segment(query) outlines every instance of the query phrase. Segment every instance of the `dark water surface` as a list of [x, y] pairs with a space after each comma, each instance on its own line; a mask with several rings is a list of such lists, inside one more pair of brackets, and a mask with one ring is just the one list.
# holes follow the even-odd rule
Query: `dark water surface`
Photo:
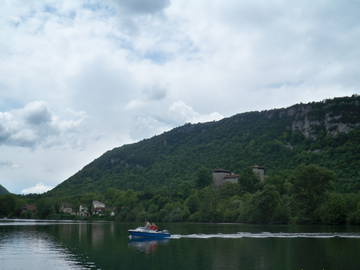
[[360, 227], [304, 226], [262, 226], [231, 224], [163, 224], [173, 235], [172, 239], [160, 241], [129, 241], [127, 229], [136, 227], [143, 224], [129, 224], [105, 222], [80, 223], [74, 222], [38, 222], [34, 221], [22, 222], [18, 221], [8, 222], [0, 220], [0, 269], [106, 269], [169, 269], [173, 270], [188, 269], [240, 269], [244, 270], [253, 269], [263, 270], [268, 269], [321, 270], [360, 269]]

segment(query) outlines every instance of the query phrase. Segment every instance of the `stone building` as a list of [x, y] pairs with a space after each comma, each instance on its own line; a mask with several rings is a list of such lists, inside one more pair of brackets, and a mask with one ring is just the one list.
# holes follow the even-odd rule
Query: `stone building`
[[265, 178], [265, 168], [261, 166], [256, 165], [255, 164], [252, 168], [253, 173], [259, 178], [261, 182], [263, 182]]
[[230, 171], [222, 169], [217, 169], [213, 170], [213, 182], [214, 186], [218, 187], [221, 186], [226, 183], [238, 183], [239, 177], [239, 175], [235, 174], [234, 174]]

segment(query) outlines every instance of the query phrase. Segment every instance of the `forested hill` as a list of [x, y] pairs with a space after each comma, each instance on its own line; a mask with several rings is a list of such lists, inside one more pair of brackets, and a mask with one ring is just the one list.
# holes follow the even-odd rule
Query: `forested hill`
[[316, 164], [332, 170], [336, 173], [336, 191], [343, 192], [359, 190], [360, 184], [360, 95], [351, 96], [304, 104], [299, 104], [286, 108], [255, 112], [242, 113], [219, 121], [197, 124], [187, 124], [157, 136], [132, 144], [119, 147], [107, 152], [51, 191], [48, 194], [67, 195], [106, 190], [110, 187], [122, 189], [149, 190], [156, 190], [160, 188], [168, 188], [172, 189], [185, 184], [193, 186], [199, 167], [206, 167], [209, 171], [215, 168], [223, 168], [241, 174], [244, 169], [255, 164], [265, 166], [267, 175], [278, 174], [302, 164]]
[[9, 193], [8, 190], [1, 185], [0, 186], [0, 195], [8, 194]]

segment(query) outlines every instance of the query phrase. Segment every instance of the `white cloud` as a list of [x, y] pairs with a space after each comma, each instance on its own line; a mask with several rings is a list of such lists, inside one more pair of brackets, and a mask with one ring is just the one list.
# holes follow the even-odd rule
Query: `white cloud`
[[126, 110], [130, 110], [137, 109], [142, 107], [146, 104], [145, 101], [138, 99], [133, 99], [135, 100], [131, 100], [126, 104], [125, 108]]
[[68, 0], [60, 1], [50, 0], [36, 1], [14, 0], [3, 2], [0, 12], [0, 160], [10, 160], [15, 164], [21, 164], [21, 170], [13, 170], [5, 166], [0, 167], [7, 186], [12, 192], [19, 192], [26, 187], [41, 182], [45, 185], [54, 186], [75, 172], [98, 155], [113, 147], [157, 134], [187, 122], [195, 123], [220, 119], [244, 111], [268, 109], [337, 96], [350, 95], [360, 90], [358, 61], [360, 54], [360, 48], [355, 41], [360, 39], [358, 15], [360, 8], [354, 1], [346, 3], [340, 0], [317, 2], [256, 1], [230, 1], [132, 0]]
[[66, 136], [67, 140], [69, 134], [76, 132], [85, 117], [84, 113], [77, 113], [77, 119], [72, 119], [68, 120], [62, 119], [51, 112], [45, 102], [39, 101], [34, 101], [25, 105], [23, 108], [11, 110], [6, 112], [0, 112], [0, 144], [26, 147], [47, 146], [58, 143], [64, 143], [63, 140]]
[[35, 194], [33, 193], [40, 194], [46, 192], [53, 188], [53, 187], [45, 185], [42, 183], [37, 183], [36, 185], [22, 190], [21, 193], [24, 194]]
[[219, 120], [223, 118], [221, 114], [217, 112], [213, 112], [209, 114], [201, 114], [195, 111], [194, 110], [193, 108], [186, 104], [182, 101], [175, 101], [169, 108], [169, 112], [173, 115], [173, 119], [175, 119], [180, 123], [188, 122], [193, 123], [206, 122], [210, 121]]

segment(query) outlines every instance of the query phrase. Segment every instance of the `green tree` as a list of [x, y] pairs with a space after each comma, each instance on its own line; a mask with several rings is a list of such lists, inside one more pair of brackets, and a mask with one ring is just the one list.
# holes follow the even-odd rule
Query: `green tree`
[[197, 191], [195, 191], [184, 201], [185, 205], [189, 210], [191, 214], [196, 212], [197, 211], [198, 211], [200, 205], [200, 201], [199, 196]]
[[267, 184], [274, 185], [280, 194], [285, 194], [290, 192], [292, 184], [290, 183], [291, 179], [290, 180], [291, 171], [280, 171], [275, 174], [268, 177], [267, 176], [266, 183]]
[[220, 200], [221, 199], [226, 199], [233, 196], [240, 194], [241, 189], [239, 185], [235, 183], [225, 183], [225, 184], [221, 186], [218, 190]]
[[242, 191], [252, 193], [256, 192], [259, 189], [260, 185], [260, 180], [253, 172], [250, 168], [246, 168], [241, 175], [239, 180], [239, 184], [241, 188]]
[[250, 218], [253, 210], [253, 203], [252, 205], [254, 195], [249, 193], [245, 193], [241, 198], [239, 209], [239, 215], [237, 219], [238, 222], [243, 222], [245, 223], [250, 222]]
[[47, 199], [39, 199], [37, 202], [37, 211], [40, 218], [46, 218], [55, 213], [55, 203], [53, 199], [45, 198]]
[[217, 195], [215, 191], [212, 187], [209, 186], [205, 188], [201, 190], [200, 189], [199, 195], [200, 201], [200, 205], [198, 213], [199, 220], [197, 221], [204, 221], [211, 222], [218, 221], [217, 204], [218, 200], [217, 199]]
[[321, 203], [324, 199], [325, 192], [329, 189], [331, 182], [334, 181], [335, 177], [333, 172], [325, 168], [320, 167], [315, 165], [300, 165], [295, 171], [293, 182], [293, 191], [294, 207], [295, 215], [300, 223], [311, 223], [316, 222], [319, 218], [316, 214], [315, 210], [319, 207]]
[[179, 202], [172, 202], [167, 204], [166, 204], [164, 208], [160, 211], [161, 216], [163, 217], [163, 221], [170, 222], [179, 222], [185, 220], [186, 218], [189, 214], [189, 210], [185, 207]]
[[203, 188], [211, 184], [212, 181], [211, 176], [209, 170], [204, 167], [202, 167], [198, 169], [196, 177], [196, 187], [199, 188]]
[[326, 201], [324, 202], [320, 208], [319, 213], [322, 223], [329, 224], [344, 224], [346, 221], [346, 212], [347, 212], [345, 199], [344, 199], [343, 195], [334, 193], [330, 193], [327, 197]]
[[273, 216], [280, 203], [280, 195], [274, 186], [270, 185], [266, 185], [262, 191], [258, 191], [254, 196], [252, 200], [252, 208], [250, 221], [254, 223], [259, 223], [264, 224], [271, 223], [273, 219]]
[[358, 203], [357, 206], [354, 211], [353, 211], [349, 214], [348, 221], [350, 224], [359, 225], [360, 225], [360, 203]]

